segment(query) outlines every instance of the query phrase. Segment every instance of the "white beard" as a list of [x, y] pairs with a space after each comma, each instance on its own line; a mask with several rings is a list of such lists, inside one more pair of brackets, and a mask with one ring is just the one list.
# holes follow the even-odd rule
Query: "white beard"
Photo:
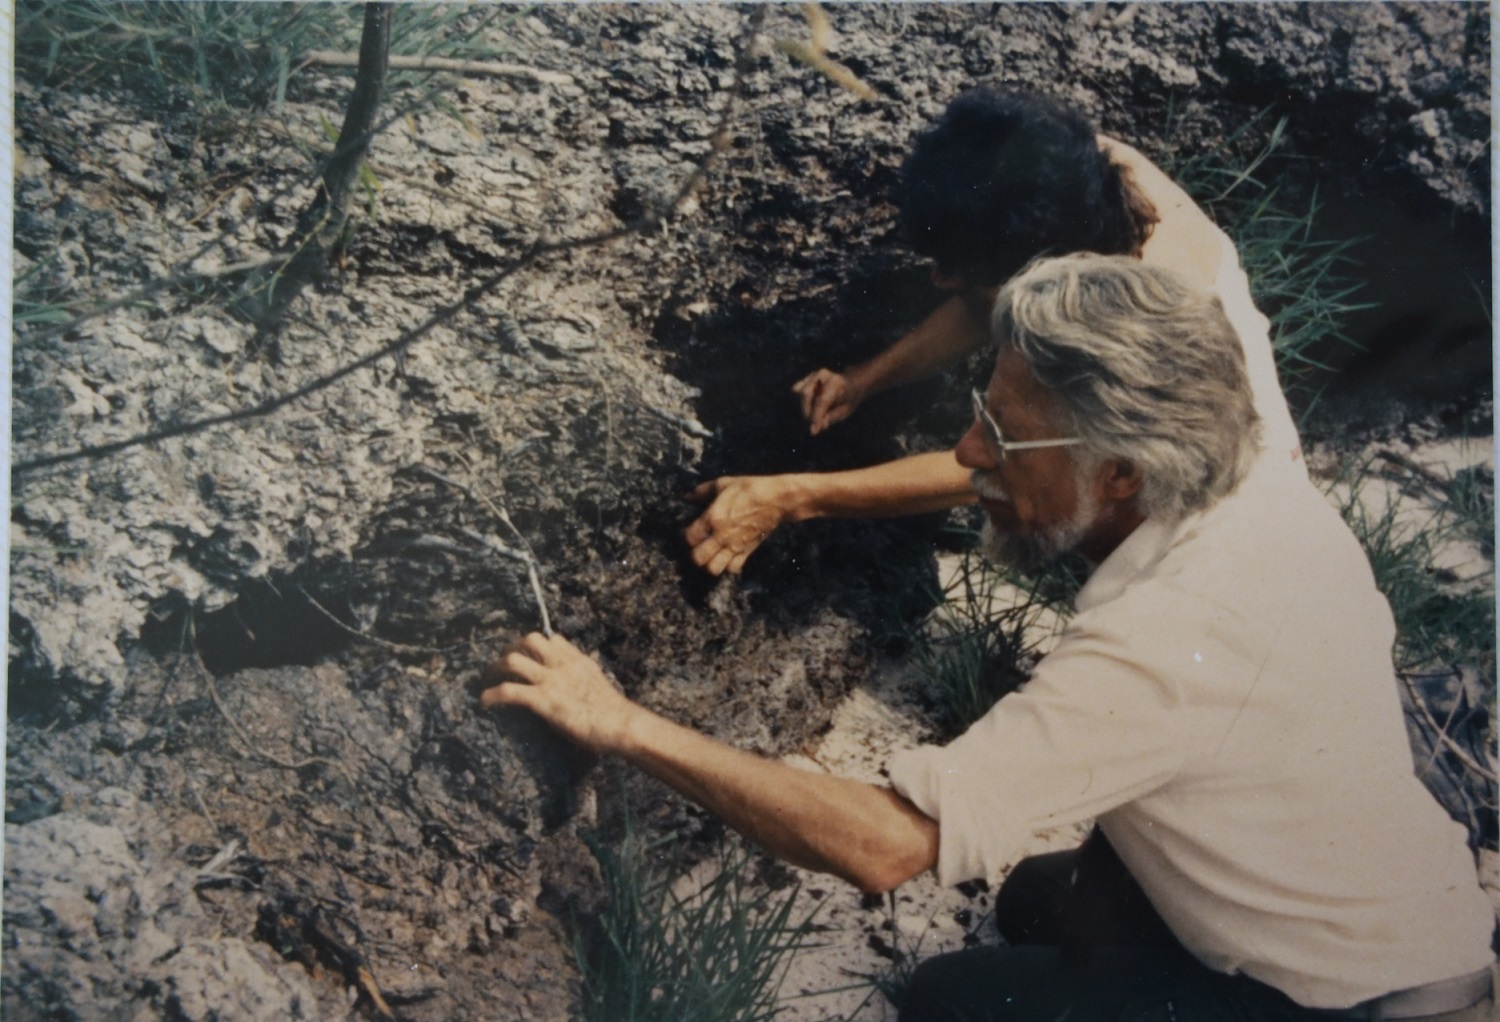
[[[1078, 498], [1077, 508], [1069, 519], [1039, 532], [1017, 534], [998, 531], [987, 515], [981, 532], [981, 550], [998, 564], [1021, 572], [1035, 571], [1058, 557], [1075, 549], [1095, 523], [1099, 510], [1087, 473], [1081, 465], [1075, 488]], [[992, 484], [982, 480], [976, 472], [973, 488], [982, 495], [1003, 499], [1007, 496]]]

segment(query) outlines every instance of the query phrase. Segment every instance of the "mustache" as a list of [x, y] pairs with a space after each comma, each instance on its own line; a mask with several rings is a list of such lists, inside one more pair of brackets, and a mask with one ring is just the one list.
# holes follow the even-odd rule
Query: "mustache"
[[994, 501], [1009, 501], [1009, 495], [1007, 489], [998, 482], [983, 472], [976, 470], [971, 473], [970, 484], [971, 489], [982, 499]]

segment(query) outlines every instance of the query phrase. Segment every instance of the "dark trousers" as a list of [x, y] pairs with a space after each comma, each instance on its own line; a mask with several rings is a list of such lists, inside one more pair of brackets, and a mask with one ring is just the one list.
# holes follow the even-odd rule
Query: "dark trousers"
[[1228, 976], [1206, 968], [1177, 942], [1103, 836], [1097, 829], [1078, 850], [1035, 857], [1019, 863], [997, 894], [994, 912], [1005, 946], [974, 948], [933, 958], [919, 966], [901, 1004], [900, 1022], [1308, 1022], [1329, 1019], [1327, 1014], [1302, 1008], [1274, 989], [1249, 978]]

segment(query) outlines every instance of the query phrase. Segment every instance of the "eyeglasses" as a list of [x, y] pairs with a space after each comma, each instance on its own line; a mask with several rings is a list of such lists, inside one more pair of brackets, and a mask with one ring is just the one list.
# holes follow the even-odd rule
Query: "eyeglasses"
[[997, 453], [997, 460], [1003, 462], [1007, 451], [1075, 445], [1083, 442], [1079, 437], [1017, 442], [1005, 440], [1000, 426], [987, 410], [984, 396], [977, 389], [971, 391], [973, 409], [976, 420], [984, 425], [989, 442]]

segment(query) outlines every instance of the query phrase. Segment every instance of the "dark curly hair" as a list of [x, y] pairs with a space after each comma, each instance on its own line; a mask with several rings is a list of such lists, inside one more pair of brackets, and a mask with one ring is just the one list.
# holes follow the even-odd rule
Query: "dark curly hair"
[[902, 167], [899, 200], [902, 230], [914, 250], [934, 260], [940, 273], [961, 278], [968, 286], [998, 286], [1039, 255], [1088, 251], [1104, 254], [1137, 254], [1157, 220], [1155, 209], [1130, 186], [1129, 175], [1100, 151], [1093, 124], [1078, 110], [1045, 96], [983, 85], [954, 98], [937, 123], [920, 135]]

